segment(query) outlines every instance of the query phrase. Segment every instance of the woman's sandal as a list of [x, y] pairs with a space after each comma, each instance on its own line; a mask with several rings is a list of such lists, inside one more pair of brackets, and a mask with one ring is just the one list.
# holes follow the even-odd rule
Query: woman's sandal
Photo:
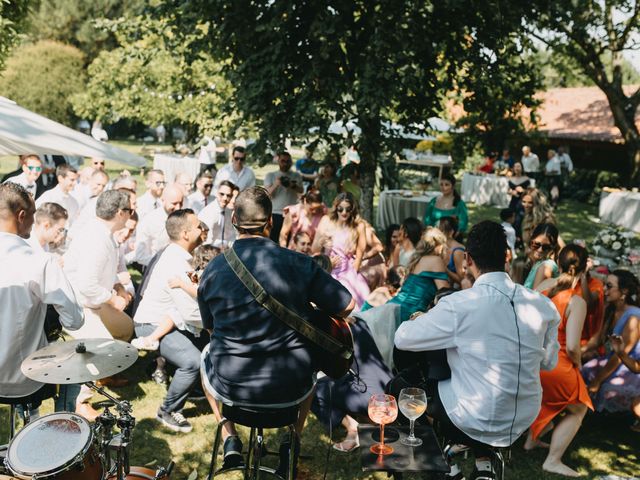
[[349, 435], [342, 441], [338, 443], [333, 444], [333, 449], [340, 452], [345, 453], [349, 453], [360, 447], [358, 435], [354, 434], [355, 435]]

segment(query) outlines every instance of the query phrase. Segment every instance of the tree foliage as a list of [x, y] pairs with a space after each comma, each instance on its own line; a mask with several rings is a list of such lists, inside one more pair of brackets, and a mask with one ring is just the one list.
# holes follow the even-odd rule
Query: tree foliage
[[481, 56], [467, 54], [471, 45], [476, 53], [484, 48], [493, 49], [497, 41], [520, 21], [520, 8], [507, 8], [508, 20], [503, 31], [496, 31], [495, 14], [497, 1], [477, 2], [458, 0], [443, 0], [436, 2], [421, 0], [394, 1], [338, 0], [330, 2], [315, 0], [280, 2], [177, 0], [164, 0], [160, 13], [182, 31], [189, 32], [202, 21], [210, 22], [208, 37], [192, 44], [193, 52], [212, 51], [227, 62], [227, 75], [236, 88], [236, 100], [243, 117], [255, 123], [261, 133], [259, 146], [279, 147], [287, 137], [309, 136], [309, 128], [317, 127], [317, 136], [325, 136], [330, 122], [356, 120], [361, 133], [355, 142], [361, 159], [365, 214], [371, 216], [375, 170], [380, 160], [395, 148], [393, 136], [385, 136], [384, 127], [386, 121], [395, 121], [406, 126], [422, 123], [441, 109], [443, 93], [456, 86], [454, 79], [470, 70], [462, 68], [461, 61], [483, 61]]
[[102, 51], [112, 49], [117, 46], [117, 41], [113, 32], [99, 27], [96, 22], [102, 19], [115, 19], [125, 17], [131, 17], [141, 14], [148, 1], [141, 0], [40, 0], [29, 17], [29, 37], [35, 40], [53, 40], [73, 45], [83, 51], [89, 63]]
[[41, 41], [34, 44], [26, 44], [16, 48], [6, 62], [6, 69], [0, 78], [0, 95], [10, 98], [22, 106], [54, 120], [73, 127], [75, 118], [70, 101], [71, 96], [83, 91], [85, 82], [84, 59], [82, 52], [72, 46], [50, 41]]
[[25, 19], [28, 13], [29, 0], [0, 0], [0, 71], [2, 70], [5, 59], [9, 53], [15, 42]]
[[233, 105], [229, 100], [233, 98], [232, 87], [222, 73], [222, 65], [204, 51], [191, 55], [190, 44], [206, 34], [206, 28], [195, 25], [191, 34], [178, 37], [173, 29], [164, 20], [154, 20], [141, 16], [130, 19], [104, 20], [98, 24], [115, 35], [119, 47], [109, 51], [102, 51], [88, 68], [89, 79], [85, 93], [74, 97], [73, 102], [76, 113], [87, 118], [98, 118], [106, 122], [114, 122], [122, 118], [140, 121], [149, 125], [180, 125], [186, 128], [188, 138], [192, 139], [199, 134], [225, 135], [234, 121]]
[[605, 93], [612, 112], [615, 124], [621, 132], [629, 153], [628, 157], [630, 177], [631, 181], [637, 183], [640, 179], [640, 133], [635, 123], [635, 119], [640, 103], [640, 88], [632, 90], [624, 89], [624, 52], [637, 51], [640, 47], [639, 25], [640, 17], [640, 0], [558, 0], [550, 1], [542, 0], [531, 3], [534, 9], [528, 28], [529, 34], [535, 37], [555, 53], [576, 63], [588, 78]]

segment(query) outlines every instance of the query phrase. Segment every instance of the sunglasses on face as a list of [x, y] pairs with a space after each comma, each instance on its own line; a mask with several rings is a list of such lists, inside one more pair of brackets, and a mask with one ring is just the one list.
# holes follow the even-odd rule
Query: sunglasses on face
[[339, 213], [344, 213], [342, 212], [351, 213], [352, 211], [352, 207], [337, 207], [336, 210]]
[[93, 165], [105, 165], [105, 162], [103, 161], [95, 161], [94, 160]]
[[128, 215], [132, 215], [134, 211], [133, 209], [129, 208], [122, 208], [121, 210], [124, 212], [130, 214]]
[[42, 167], [40, 166], [35, 166], [31, 165], [33, 166], [27, 166], [28, 170], [33, 171], [39, 172], [42, 171]]
[[605, 283], [604, 286], [607, 289], [612, 289], [617, 288], [617, 285], [614, 285], [610, 283]]
[[166, 182], [164, 181], [156, 181], [155, 184], [157, 187], [165, 186], [166, 184]]
[[245, 161], [245, 157], [234, 157], [236, 156], [233, 157], [234, 161], [241, 161], [239, 162]]
[[213, 184], [204, 184], [203, 187], [204, 189], [208, 189], [212, 188]]
[[548, 244], [543, 244], [539, 242], [532, 241], [531, 243], [530, 241], [530, 248], [535, 251], [536, 250], [541, 249], [542, 252], [549, 252], [553, 249], [552, 245]]

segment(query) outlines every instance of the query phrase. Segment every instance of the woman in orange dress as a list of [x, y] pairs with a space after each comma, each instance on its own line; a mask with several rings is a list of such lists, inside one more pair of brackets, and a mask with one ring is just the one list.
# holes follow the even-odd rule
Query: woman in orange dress
[[[548, 446], [538, 439], [553, 428], [548, 454], [543, 464], [543, 470], [572, 477], [578, 477], [579, 473], [562, 463], [562, 456], [579, 429], [588, 408], [593, 408], [586, 386], [580, 373], [581, 359], [581, 350], [580, 339], [587, 311], [586, 301], [574, 290], [582, 275], [586, 271], [588, 256], [586, 249], [577, 245], [568, 245], [559, 253], [558, 262], [561, 274], [558, 278], [545, 280], [538, 286], [538, 290], [543, 291], [554, 303], [561, 317], [558, 333], [560, 348], [556, 367], [550, 371], [541, 371], [541, 382], [543, 390], [542, 406], [539, 415], [531, 426], [525, 445], [525, 449], [531, 449], [537, 446]], [[562, 412], [566, 413], [554, 426], [554, 420]]]

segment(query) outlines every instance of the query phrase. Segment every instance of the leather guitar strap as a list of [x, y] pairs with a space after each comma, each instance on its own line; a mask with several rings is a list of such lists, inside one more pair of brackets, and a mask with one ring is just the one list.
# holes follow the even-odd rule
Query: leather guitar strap
[[225, 251], [224, 256], [227, 262], [236, 275], [260, 305], [301, 335], [324, 350], [332, 354], [337, 355], [345, 359], [349, 359], [353, 356], [353, 352], [348, 349], [342, 344], [329, 335], [313, 326], [312, 324], [284, 305], [276, 299], [267, 293], [261, 285], [249, 271], [237, 255], [233, 248], [230, 248]]

